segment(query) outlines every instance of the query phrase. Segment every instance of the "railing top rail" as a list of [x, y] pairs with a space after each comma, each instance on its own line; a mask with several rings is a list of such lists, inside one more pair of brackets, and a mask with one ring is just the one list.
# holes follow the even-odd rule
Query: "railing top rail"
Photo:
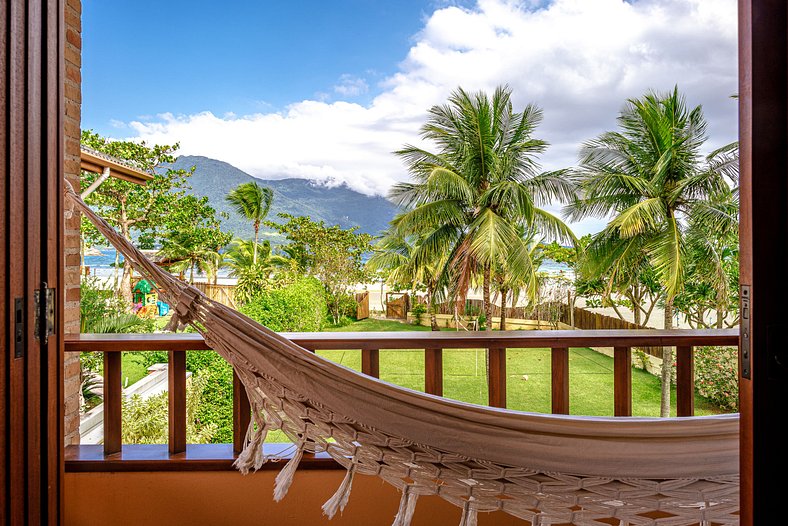
[[[739, 342], [739, 329], [669, 330], [644, 329], [640, 330], [570, 330], [536, 331], [458, 332], [339, 332], [317, 333], [280, 333], [285, 337], [308, 349], [330, 350], [335, 349], [481, 348], [607, 347], [658, 346], [713, 346], [717, 345], [736, 346]], [[65, 352], [93, 351], [106, 352], [160, 350], [201, 350], [210, 348], [199, 333], [163, 334], [87, 334], [67, 336], [65, 342]]]

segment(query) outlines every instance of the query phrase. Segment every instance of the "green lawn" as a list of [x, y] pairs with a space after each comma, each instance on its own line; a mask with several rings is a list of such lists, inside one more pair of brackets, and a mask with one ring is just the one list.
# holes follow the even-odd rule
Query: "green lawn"
[[[587, 348], [570, 349], [570, 412], [579, 415], [613, 415], [613, 359]], [[508, 349], [507, 354], [507, 406], [512, 409], [548, 413], [551, 406], [550, 394], [551, 384], [549, 349]], [[481, 349], [445, 349], [443, 355], [444, 395], [450, 398], [483, 405], [487, 403], [487, 389], [485, 375], [485, 351]], [[424, 390], [424, 355], [422, 350], [380, 350], [380, 379], [420, 391]], [[659, 416], [660, 394], [660, 382], [658, 378], [639, 369], [633, 368], [633, 415], [638, 416]], [[429, 328], [391, 321], [370, 319], [357, 322], [345, 327], [329, 329], [338, 332], [430, 330]], [[352, 369], [360, 370], [361, 364], [360, 350], [342, 351], [319, 351], [318, 354]], [[696, 395], [696, 415], [717, 414], [719, 409], [702, 397]], [[675, 412], [675, 388], [672, 395]]]
[[[613, 359], [587, 348], [570, 349], [570, 412], [579, 415], [613, 415]], [[550, 349], [508, 349], [507, 354], [507, 406], [513, 409], [550, 413]], [[485, 377], [485, 351], [481, 349], [445, 349], [443, 355], [444, 383], [444, 396], [458, 400], [485, 405], [487, 401], [487, 389]], [[424, 354], [422, 350], [381, 350], [380, 355], [381, 379], [419, 391], [424, 390]], [[659, 416], [660, 383], [658, 378], [639, 369], [633, 368], [633, 414], [637, 416]], [[366, 319], [343, 327], [326, 329], [330, 332], [430, 331], [428, 327], [418, 326], [385, 320]], [[141, 363], [142, 353], [124, 353], [122, 360], [122, 376], [124, 385], [133, 383], [148, 374]], [[318, 354], [350, 368], [361, 371], [361, 353], [357, 350], [342, 351], [319, 351]], [[719, 413], [718, 408], [696, 394], [696, 415]], [[675, 388], [672, 395], [675, 409]]]

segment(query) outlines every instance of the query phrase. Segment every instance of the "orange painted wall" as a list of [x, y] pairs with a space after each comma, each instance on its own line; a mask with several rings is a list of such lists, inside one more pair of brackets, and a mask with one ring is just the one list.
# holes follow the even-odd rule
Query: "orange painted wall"
[[[301, 470], [297, 474], [286, 498], [280, 504], [272, 500], [273, 484], [277, 471], [263, 471], [245, 477], [236, 472], [71, 473], [65, 475], [65, 525], [70, 526], [144, 524], [149, 526], [164, 525], [258, 526], [319, 525], [337, 526], [390, 525], [398, 509], [399, 497], [397, 490], [374, 477], [358, 476], [354, 479], [350, 500], [344, 514], [330, 521], [322, 515], [321, 505], [334, 493], [344, 475], [344, 471], [315, 471]], [[458, 526], [461, 510], [437, 497], [420, 497], [412, 526]], [[529, 524], [502, 513], [479, 514], [479, 526], [521, 526]]]

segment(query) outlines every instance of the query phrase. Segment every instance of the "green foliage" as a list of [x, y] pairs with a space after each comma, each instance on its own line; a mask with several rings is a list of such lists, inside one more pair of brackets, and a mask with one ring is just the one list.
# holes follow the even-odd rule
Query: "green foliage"
[[208, 205], [207, 197], [198, 198], [192, 195], [185, 195], [179, 199], [171, 214], [167, 217], [166, 232], [163, 237], [158, 255], [166, 261], [168, 270], [175, 272], [183, 272], [189, 269], [189, 282], [193, 283], [195, 269], [216, 280], [222, 260], [220, 250], [231, 241], [233, 235], [220, 231], [221, 222], [214, 209]]
[[695, 385], [698, 393], [707, 398], [725, 411], [738, 411], [738, 349], [734, 347], [702, 347], [695, 350]]
[[248, 302], [257, 295], [272, 288], [291, 282], [296, 273], [296, 265], [294, 261], [271, 253], [270, 241], [265, 240], [257, 246], [257, 261], [254, 260], [255, 248], [254, 242], [235, 239], [225, 255], [225, 266], [229, 267], [231, 276], [237, 278], [237, 284], [235, 292], [235, 300], [242, 304]]
[[427, 311], [426, 305], [422, 303], [417, 303], [411, 310], [412, 313], [415, 319], [414, 321], [415, 325], [421, 325], [423, 316]]
[[[124, 443], [141, 444], [157, 444], [166, 443], [168, 438], [168, 392], [164, 392], [144, 399], [137, 395], [122, 398], [122, 438]], [[217, 432], [217, 425], [200, 419], [198, 413], [204, 395], [210, 393], [209, 377], [199, 374], [187, 380], [186, 405], [187, 431], [187, 443], [209, 443]]]
[[399, 236], [415, 236], [421, 240], [414, 250], [414, 261], [437, 266], [434, 302], [465, 297], [468, 289], [482, 280], [485, 306], [488, 316], [492, 313], [490, 289], [496, 269], [507, 271], [507, 280], [520, 283], [531, 298], [535, 296], [536, 270], [523, 230], [535, 230], [542, 236], [569, 241], [575, 240], [573, 234], [561, 220], [539, 207], [547, 202], [575, 197], [564, 172], [539, 173], [535, 157], [546, 149], [547, 143], [534, 137], [533, 133], [542, 116], [541, 110], [530, 104], [520, 112], [514, 111], [509, 87], [501, 86], [490, 96], [483, 92], [469, 93], [459, 88], [452, 93], [447, 104], [431, 107], [427, 121], [421, 129], [421, 136], [438, 147], [433, 152], [407, 144], [396, 153], [403, 159], [413, 182], [396, 184], [391, 191], [391, 198], [405, 210], [391, 221]]
[[[265, 291], [257, 295], [240, 309], [241, 312], [270, 329], [278, 332], [293, 331], [320, 331], [327, 316], [326, 297], [325, 289], [315, 277], [302, 277], [282, 287]], [[338, 316], [335, 321], [339, 320]]]
[[[145, 142], [115, 141], [105, 138], [90, 130], [82, 130], [81, 141], [83, 145], [98, 151], [119, 158], [141, 170], [152, 174], [154, 178], [143, 185], [137, 184], [111, 177], [102, 183], [85, 201], [127, 239], [135, 238], [137, 243], [144, 248], [152, 248], [161, 238], [170, 217], [177, 208], [177, 202], [183, 195], [193, 170], [160, 169], [161, 165], [174, 162], [178, 145], [160, 145], [148, 146]], [[124, 296], [131, 298], [131, 267], [125, 262], [121, 290]], [[84, 172], [81, 179], [82, 191], [99, 178], [98, 174]], [[87, 238], [95, 241], [97, 236], [92, 226], [83, 224], [88, 231]]]
[[254, 237], [252, 251], [253, 263], [257, 263], [258, 255], [258, 241], [260, 225], [267, 216], [270, 209], [273, 198], [273, 191], [269, 188], [260, 185], [255, 181], [240, 184], [227, 195], [226, 199], [236, 212], [252, 222], [254, 231]]
[[327, 305], [334, 322], [338, 323], [343, 313], [343, 297], [347, 296], [353, 284], [366, 282], [369, 276], [362, 259], [363, 255], [371, 250], [371, 235], [356, 232], [359, 228], [343, 229], [338, 226], [326, 226], [323, 221], [316, 222], [305, 216], [296, 217], [288, 214], [278, 214], [286, 223], [265, 222], [267, 225], [286, 237], [289, 243], [282, 250], [298, 263], [299, 270], [319, 279], [325, 287]]

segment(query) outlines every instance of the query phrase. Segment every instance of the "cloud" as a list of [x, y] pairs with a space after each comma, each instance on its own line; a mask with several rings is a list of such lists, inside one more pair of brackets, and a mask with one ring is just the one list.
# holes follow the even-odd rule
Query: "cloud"
[[344, 74], [339, 78], [339, 83], [334, 86], [334, 91], [338, 94], [345, 97], [355, 97], [367, 93], [369, 88], [367, 83], [364, 79], [348, 74]]
[[[428, 17], [396, 73], [378, 83], [375, 97], [366, 105], [346, 101], [310, 100], [295, 102], [281, 112], [219, 118], [209, 112], [192, 115], [166, 115], [130, 123], [138, 137], [153, 142], [181, 142], [181, 153], [214, 156], [261, 178], [303, 177], [327, 184], [344, 184], [367, 194], [384, 194], [393, 183], [408, 178], [400, 162], [391, 152], [406, 143], [419, 143], [419, 129], [430, 106], [444, 101], [451, 90], [461, 85], [467, 90], [490, 89], [503, 82], [511, 86], [518, 109], [531, 101], [544, 109], [544, 120], [536, 135], [552, 143], [540, 162], [547, 170], [574, 165], [580, 143], [615, 126], [615, 117], [626, 99], [642, 95], [648, 89], [667, 90], [676, 85], [686, 93], [690, 104], [703, 104], [709, 126], [709, 149], [737, 139], [737, 108], [730, 96], [737, 91], [736, 0], [557, 0], [551, 3], [507, 0], [480, 0], [471, 9], [454, 4], [439, 8]], [[350, 100], [369, 89], [363, 79], [344, 75], [334, 89], [336, 94]], [[580, 226], [581, 232], [599, 228], [592, 222]]]

